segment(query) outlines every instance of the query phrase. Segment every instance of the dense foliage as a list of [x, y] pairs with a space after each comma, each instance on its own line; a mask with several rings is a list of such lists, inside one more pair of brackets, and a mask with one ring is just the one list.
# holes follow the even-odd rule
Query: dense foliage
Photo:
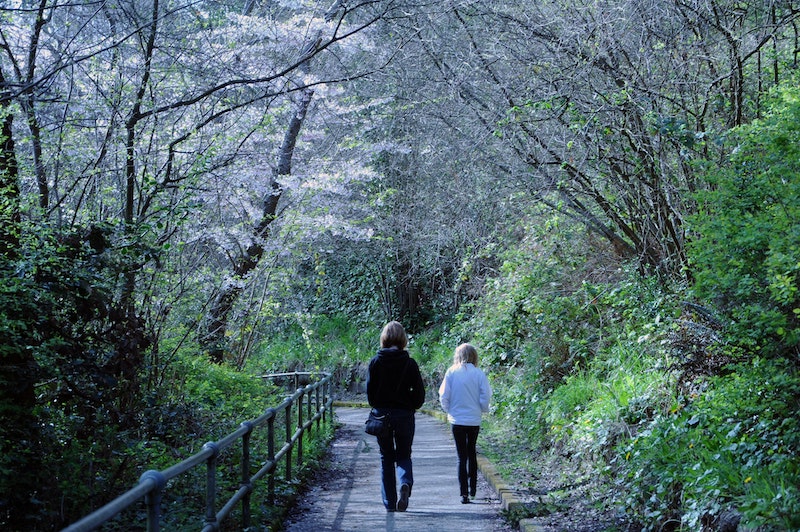
[[776, 91], [773, 106], [765, 117], [734, 131], [726, 141], [736, 147], [731, 159], [718, 170], [710, 169], [706, 172], [711, 187], [701, 197], [701, 211], [696, 217], [696, 238], [692, 244], [694, 262], [695, 288], [699, 295], [711, 301], [732, 320], [734, 340], [750, 349], [778, 355], [797, 350], [800, 340], [800, 292], [797, 287], [800, 273], [800, 140], [800, 92], [793, 84]]
[[796, 416], [792, 414], [800, 404], [798, 389], [800, 379], [795, 368], [783, 361], [777, 362], [758, 358], [737, 366], [727, 375], [710, 379], [707, 388], [679, 411], [662, 413], [646, 423], [636, 437], [622, 446], [629, 476], [626, 480], [626, 504], [654, 528], [661, 523], [679, 522], [690, 530], [710, 526], [726, 511], [737, 510], [743, 515], [742, 524], [751, 527], [765, 526], [768, 530], [795, 530], [800, 524], [800, 464], [798, 457], [800, 446]]
[[[583, 244], [581, 253], [564, 253], [559, 244], [567, 229], [561, 226], [555, 239], [543, 230], [531, 237], [532, 246], [518, 247], [468, 323], [484, 349], [484, 360], [493, 370], [497, 402], [495, 412], [512, 431], [542, 449], [556, 447], [559, 461], [572, 461], [575, 455], [588, 456], [595, 475], [610, 474], [607, 502], [616, 500], [645, 530], [703, 530], [740, 525], [768, 530], [796, 530], [800, 466], [795, 412], [800, 405], [796, 329], [797, 201], [798, 174], [795, 167], [797, 101], [794, 87], [776, 92], [771, 112], [763, 119], [733, 131], [728, 140], [738, 147], [727, 164], [706, 166], [704, 175], [714, 186], [702, 194], [702, 211], [693, 217], [696, 238], [690, 249], [691, 275], [697, 280], [689, 287], [596, 262], [602, 254]], [[525, 457], [507, 467], [525, 470]], [[509, 441], [504, 433], [496, 441]]]
[[[24, 373], [12, 373], [17, 367], [3, 366], [3, 471], [0, 480], [4, 518], [15, 529], [52, 529], [52, 523], [71, 521], [134, 485], [144, 470], [172, 466], [176, 458], [196, 452], [201, 444], [227, 434], [243, 420], [253, 418], [281, 399], [272, 388], [231, 368], [209, 365], [205, 357], [189, 353], [197, 346], [188, 346], [172, 354], [168, 367], [154, 369], [155, 355], [144, 324], [119, 303], [119, 280], [140, 255], [136, 252], [116, 253], [102, 228], [95, 227], [79, 233], [60, 235], [40, 230], [35, 244], [7, 275], [0, 298], [0, 326], [5, 334], [1, 352], [5, 360], [24, 360]], [[36, 391], [32, 402], [22, 402], [25, 382]], [[51, 500], [62, 500], [59, 506], [50, 506]]]
[[[254, 376], [266, 371], [323, 370], [334, 372], [342, 388], [358, 394], [383, 321], [401, 318], [412, 334], [411, 348], [434, 391], [458, 342], [474, 341], [496, 389], [494, 412], [487, 423], [486, 447], [519, 482], [542, 483], [544, 463], [529, 458], [550, 456], [588, 477], [607, 480], [601, 504], [621, 508], [629, 524], [655, 530], [715, 528], [731, 519], [772, 530], [796, 529], [798, 470], [796, 416], [800, 331], [800, 97], [796, 75], [799, 7], [795, 2], [659, 0], [477, 2], [472, 0], [252, 1], [37, 2], [0, 5], [0, 527], [49, 531], [74, 520], [131, 485], [144, 468], [164, 467], [269, 405], [275, 391]], [[175, 508], [194, 498], [190, 481], [172, 493]]]

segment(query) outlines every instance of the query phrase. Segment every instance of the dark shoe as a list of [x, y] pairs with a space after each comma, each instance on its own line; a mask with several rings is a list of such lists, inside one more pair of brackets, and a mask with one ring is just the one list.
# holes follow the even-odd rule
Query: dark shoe
[[476, 488], [475, 490], [474, 488], [470, 490], [470, 496], [471, 498], [475, 498], [476, 496]]
[[466, 495], [462, 495], [461, 498], [461, 503], [464, 504], [469, 504], [470, 502], [470, 500], [468, 496]]
[[400, 491], [400, 496], [397, 502], [397, 511], [404, 512], [408, 506], [410, 493], [411, 489], [408, 484], [402, 484]]

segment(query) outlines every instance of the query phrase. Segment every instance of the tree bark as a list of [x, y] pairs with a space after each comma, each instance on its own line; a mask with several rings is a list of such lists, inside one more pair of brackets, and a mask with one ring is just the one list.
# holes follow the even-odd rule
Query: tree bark
[[[2, 121], [2, 131], [0, 135], [0, 259], [15, 260], [18, 250], [19, 237], [18, 232], [20, 220], [20, 192], [18, 178], [18, 169], [15, 154], [14, 140], [12, 135], [13, 117], [10, 108], [10, 101], [4, 92], [0, 96], [0, 117]], [[6, 86], [6, 81], [1, 69], [0, 72], [0, 86]]]
[[247, 275], [255, 269], [263, 256], [265, 240], [268, 236], [271, 223], [275, 220], [279, 201], [283, 191], [279, 178], [291, 174], [292, 159], [298, 136], [314, 93], [313, 89], [305, 88], [296, 106], [295, 112], [292, 116], [277, 157], [277, 165], [271, 183], [271, 191], [263, 198], [261, 219], [253, 228], [252, 242], [234, 266], [232, 278], [227, 280], [216, 297], [208, 313], [206, 331], [202, 341], [204, 349], [213, 363], [223, 363], [225, 356], [225, 339], [230, 313], [243, 288], [243, 282]]
[[26, 82], [27, 87], [24, 95], [20, 100], [27, 119], [27, 123], [30, 131], [34, 169], [39, 192], [39, 205], [42, 210], [46, 210], [49, 205], [49, 187], [44, 166], [41, 130], [35, 107], [34, 83], [36, 68], [36, 60], [39, 49], [39, 41], [42, 30], [49, 20], [45, 16], [45, 11], [47, 7], [47, 0], [40, 0], [37, 16], [28, 51]]

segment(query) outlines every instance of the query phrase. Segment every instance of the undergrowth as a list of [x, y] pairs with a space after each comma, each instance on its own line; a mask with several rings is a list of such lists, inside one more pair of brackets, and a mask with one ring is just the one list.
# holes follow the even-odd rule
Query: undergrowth
[[730, 374], [709, 379], [707, 389], [679, 410], [657, 416], [645, 423], [639, 432], [619, 446], [619, 471], [625, 475], [621, 483], [626, 489], [622, 500], [631, 511], [649, 525], [646, 530], [655, 530], [670, 522], [679, 523], [688, 530], [696, 530], [713, 525], [722, 513], [732, 509], [742, 514], [742, 526], [767, 530], [797, 530], [800, 526], [800, 428], [796, 414], [800, 401], [800, 376], [786, 361], [757, 359], [735, 366]]
[[622, 510], [629, 525], [649, 530], [713, 530], [724, 517], [761, 530], [798, 530], [800, 510], [797, 410], [800, 405], [796, 365], [782, 358], [762, 358], [725, 343], [711, 311], [692, 303], [692, 294], [678, 283], [640, 275], [637, 271], [590, 263], [588, 256], [553, 252], [546, 244], [545, 233], [526, 251], [524, 247], [512, 255], [482, 301], [471, 308], [453, 328], [455, 337], [472, 330], [494, 389], [492, 412], [484, 426], [482, 447], [512, 484], [528, 490], [535, 499], [558, 500], [558, 491], [587, 479], [604, 486], [602, 503], [616, 513]]
[[[209, 364], [206, 357], [190, 354], [189, 349], [178, 351], [165, 378], [173, 382], [169, 394], [150, 395], [142, 415], [142, 434], [135, 446], [129, 448], [123, 460], [129, 464], [128, 486], [135, 485], [139, 476], [147, 470], [164, 470], [200, 451], [205, 443], [217, 441], [238, 429], [241, 423], [261, 416], [268, 408], [278, 406], [291, 391], [273, 385], [254, 374], [243, 372], [226, 365]], [[275, 472], [276, 496], [274, 501], [267, 501], [268, 477], [264, 477], [254, 485], [251, 506], [251, 523], [261, 523], [251, 530], [269, 530], [280, 525], [287, 508], [307, 477], [319, 464], [333, 435], [333, 423], [314, 424], [303, 440], [303, 464], [297, 465], [297, 447], [292, 452], [292, 476], [287, 478], [285, 460], [278, 460]], [[202, 525], [205, 514], [206, 467], [198, 466], [168, 482], [163, 496], [161, 526], [170, 530], [195, 530]], [[241, 442], [237, 442], [219, 454], [217, 469], [217, 497], [215, 507], [218, 511], [241, 485]], [[266, 427], [256, 427], [250, 436], [251, 476], [263, 466], [270, 456]], [[133, 506], [105, 525], [102, 530], [131, 530], [131, 524], [147, 522], [144, 506]], [[238, 505], [229, 518], [221, 524], [221, 530], [242, 530], [241, 511]], [[276, 451], [283, 443], [285, 418], [279, 411], [274, 423]], [[66, 454], [61, 458], [85, 465], [85, 456], [71, 458]]]

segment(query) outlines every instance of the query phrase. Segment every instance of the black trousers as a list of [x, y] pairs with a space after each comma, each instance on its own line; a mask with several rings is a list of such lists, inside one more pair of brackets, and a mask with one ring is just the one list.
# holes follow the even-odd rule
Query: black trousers
[[454, 437], [456, 449], [458, 457], [458, 477], [461, 496], [475, 495], [476, 491], [477, 477], [478, 467], [477, 462], [476, 443], [480, 428], [479, 426], [452, 425], [452, 432]]

